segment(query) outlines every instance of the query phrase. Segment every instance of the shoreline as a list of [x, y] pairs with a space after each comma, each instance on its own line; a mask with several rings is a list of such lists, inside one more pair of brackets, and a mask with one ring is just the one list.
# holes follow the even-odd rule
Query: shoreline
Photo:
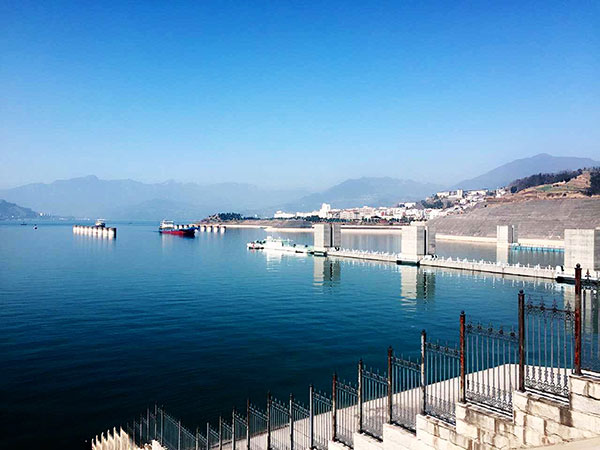
[[[313, 227], [282, 227], [265, 224], [260, 224], [222, 223], [226, 228], [251, 229], [262, 229], [267, 232], [280, 233], [313, 233]], [[341, 229], [342, 233], [362, 234], [402, 234], [402, 229], [406, 226], [382, 226], [348, 225], [341, 224]], [[467, 236], [461, 235], [453, 235], [440, 233], [435, 235], [435, 241], [458, 242], [473, 244], [478, 244], [495, 245], [497, 241], [496, 237]], [[525, 247], [541, 247], [557, 249], [564, 249], [564, 241], [556, 239], [534, 238], [527, 238], [523, 237], [518, 239], [518, 243]]]
[[[440, 241], [455, 242], [461, 242], [475, 244], [475, 243], [482, 244], [490, 244], [494, 245], [498, 243], [496, 237], [487, 237], [467, 236], [440, 234], [436, 234], [435, 239]], [[564, 240], [536, 238], [518, 238], [518, 244], [522, 245], [525, 247], [541, 247], [557, 249], [564, 249]]]

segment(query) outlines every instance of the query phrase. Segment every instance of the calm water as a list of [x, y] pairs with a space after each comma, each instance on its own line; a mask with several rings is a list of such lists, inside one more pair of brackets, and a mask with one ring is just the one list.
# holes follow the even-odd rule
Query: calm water
[[[156, 401], [191, 428], [222, 415], [229, 416], [232, 406], [242, 407], [248, 396], [261, 405], [268, 389], [284, 400], [291, 391], [305, 401], [309, 382], [328, 390], [333, 370], [348, 378], [354, 377], [356, 361], [362, 356], [368, 365], [383, 367], [388, 344], [408, 356], [418, 353], [420, 329], [427, 329], [430, 337], [456, 342], [459, 311], [464, 309], [471, 318], [507, 324], [515, 324], [517, 291], [523, 289], [562, 298], [562, 285], [438, 270], [423, 270], [405, 266], [247, 251], [245, 242], [266, 236], [265, 231], [230, 229], [225, 234], [199, 233], [195, 239], [158, 235], [154, 224], [118, 225], [118, 239], [111, 241], [72, 234], [70, 225], [42, 225], [35, 232], [32, 227], [6, 224], [0, 226], [0, 448], [30, 448], [43, 442], [45, 448], [87, 448], [86, 440], [105, 429], [125, 422]], [[399, 237], [343, 234], [344, 247], [399, 251]], [[439, 244], [438, 251], [447, 255], [494, 259], [495, 247]], [[531, 262], [555, 263], [560, 256], [537, 256]], [[311, 235], [299, 233], [286, 236], [299, 242], [311, 242]]]

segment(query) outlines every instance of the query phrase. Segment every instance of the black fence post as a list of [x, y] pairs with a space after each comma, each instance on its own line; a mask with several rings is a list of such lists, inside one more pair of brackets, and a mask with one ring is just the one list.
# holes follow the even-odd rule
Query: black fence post
[[582, 339], [582, 332], [581, 309], [582, 304], [581, 297], [582, 288], [581, 285], [581, 278], [582, 270], [580, 264], [577, 264], [575, 270], [575, 307], [574, 324], [575, 344], [574, 367], [574, 373], [577, 375], [581, 375], [581, 361]]
[[393, 420], [393, 385], [394, 387], [393, 378], [393, 368], [392, 366], [393, 350], [391, 346], [388, 349], [388, 356], [387, 360], [388, 368], [388, 375], [387, 379], [388, 387], [388, 409], [387, 413], [388, 417], [388, 423], [392, 424]]
[[164, 411], [161, 407], [161, 435], [160, 442], [162, 446], [164, 443]]
[[466, 317], [464, 311], [461, 311], [460, 316], [460, 383], [459, 402], [466, 403], [466, 383], [465, 360], [465, 321]]
[[222, 423], [222, 418], [223, 417], [219, 416], [219, 450], [223, 450], [223, 440]]
[[157, 423], [158, 415], [157, 411], [158, 411], [157, 405], [155, 402], [154, 415], [154, 439], [157, 440], [158, 440], [157, 431]]
[[235, 406], [232, 411], [232, 450], [236, 450], [236, 419]]
[[312, 450], [314, 447], [314, 386], [311, 384], [309, 387], [309, 423], [310, 421], [309, 430], [309, 448]]
[[266, 418], [267, 426], [267, 450], [271, 450], [271, 395], [270, 390], [267, 394], [267, 414]]
[[210, 430], [210, 425], [207, 421], [206, 428], [206, 450], [210, 450], [211, 447], [210, 442], [211, 435]]
[[247, 450], [250, 450], [250, 432], [251, 414], [250, 403], [250, 399], [247, 399], [247, 419], [246, 442], [246, 446]]
[[195, 438], [195, 450], [199, 450], [199, 427], [196, 427]]
[[289, 405], [289, 416], [290, 446], [290, 450], [294, 450], [294, 421], [293, 398], [293, 394], [290, 394]]
[[525, 392], [525, 361], [526, 357], [525, 350], [525, 296], [523, 290], [520, 290], [518, 296], [518, 304], [519, 314], [518, 320], [519, 334], [519, 362], [518, 385], [518, 391]]
[[426, 331], [422, 329], [421, 336], [421, 395], [422, 401], [421, 410], [421, 414], [426, 415]]
[[361, 358], [358, 364], [358, 430], [359, 434], [363, 429], [363, 362]]
[[332, 441], [336, 441], [337, 437], [336, 433], [337, 423], [336, 425], [337, 419], [337, 374], [334, 372], [332, 380]]

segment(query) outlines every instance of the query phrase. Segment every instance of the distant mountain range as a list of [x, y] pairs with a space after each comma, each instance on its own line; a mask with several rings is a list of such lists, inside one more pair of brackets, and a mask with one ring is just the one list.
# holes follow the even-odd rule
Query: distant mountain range
[[[172, 181], [152, 184], [129, 180], [103, 180], [92, 175], [84, 177], [56, 181], [48, 184], [36, 183], [9, 189], [0, 190], [0, 198], [46, 213], [59, 216], [138, 220], [158, 220], [164, 218], [179, 220], [195, 220], [217, 212], [239, 212], [246, 215], [270, 215], [278, 209], [291, 212], [316, 210], [323, 203], [329, 203], [335, 208], [394, 205], [399, 202], [419, 200], [448, 187], [434, 183], [405, 180], [388, 177], [367, 177], [347, 180], [321, 192], [312, 193], [299, 189], [269, 189], [242, 183], [225, 183], [205, 185]], [[538, 155], [513, 161], [475, 178], [458, 183], [451, 188], [473, 189], [494, 188], [508, 185], [511, 181], [537, 173], [547, 173], [596, 166], [600, 166], [600, 162], [588, 158], [556, 157], [546, 154]]]
[[26, 219], [35, 218], [39, 217], [39, 214], [29, 208], [25, 208], [17, 205], [17, 204], [8, 202], [4, 200], [0, 200], [0, 220], [19, 220]]
[[442, 189], [443, 185], [419, 182], [411, 180], [404, 180], [388, 177], [364, 177], [357, 179], [349, 179], [322, 192], [308, 195], [282, 206], [281, 209], [289, 211], [311, 211], [319, 208], [322, 203], [329, 203], [334, 208], [358, 207], [367, 205], [372, 206], [383, 206], [392, 205], [402, 201], [414, 201], [422, 199], [431, 194]]
[[552, 173], [567, 170], [573, 170], [581, 168], [600, 166], [600, 161], [596, 161], [588, 158], [568, 157], [557, 157], [544, 153], [531, 157], [515, 160], [494, 169], [477, 177], [462, 181], [453, 186], [452, 189], [494, 189], [506, 186], [516, 179], [522, 178], [539, 173]]
[[224, 183], [205, 185], [193, 183], [182, 183], [171, 181], [163, 183], [149, 184], [131, 180], [102, 180], [92, 175], [84, 177], [56, 181], [48, 184], [34, 183], [11, 189], [0, 190], [0, 197], [54, 215], [84, 217], [94, 218], [100, 216], [113, 219], [155, 220], [167, 217], [175, 219], [197, 219], [219, 211], [240, 211], [255, 210], [286, 202], [291, 198], [297, 198], [307, 194], [305, 190], [285, 190], [267, 189], [248, 184], [238, 183]]

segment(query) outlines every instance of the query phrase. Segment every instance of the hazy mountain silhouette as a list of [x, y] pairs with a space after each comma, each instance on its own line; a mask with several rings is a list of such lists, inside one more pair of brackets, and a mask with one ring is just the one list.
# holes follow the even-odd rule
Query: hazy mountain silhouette
[[29, 208], [23, 207], [16, 204], [8, 202], [4, 200], [0, 199], [0, 220], [21, 219], [35, 218], [39, 217], [39, 214]]
[[360, 207], [365, 205], [374, 206], [390, 206], [399, 202], [406, 201], [420, 200], [442, 188], [442, 186], [432, 183], [425, 183], [388, 177], [364, 177], [356, 179], [349, 179], [322, 192], [308, 195], [296, 201], [285, 204], [282, 208], [291, 211], [307, 211], [318, 209], [322, 203], [329, 203], [334, 208]]
[[518, 159], [498, 167], [477, 177], [470, 179], [461, 181], [452, 187], [454, 189], [482, 189], [486, 188], [491, 189], [506, 186], [512, 181], [538, 173], [552, 173], [567, 170], [573, 170], [586, 167], [600, 166], [600, 162], [589, 158], [567, 157], [556, 157], [545, 153], [541, 153], [532, 157]]
[[0, 197], [21, 204], [26, 204], [39, 211], [63, 216], [120, 218], [135, 219], [159, 219], [165, 217], [196, 219], [209, 214], [221, 211], [262, 209], [306, 194], [304, 190], [265, 189], [250, 184], [236, 183], [224, 183], [205, 185], [193, 183], [182, 183], [171, 181], [163, 183], [149, 184], [131, 180], [102, 180], [92, 175], [84, 177], [56, 181], [48, 184], [36, 183], [0, 191]]
[[[243, 183], [222, 183], [205, 185], [172, 181], [151, 184], [130, 180], [103, 180], [92, 175], [84, 177], [56, 181], [48, 184], [36, 183], [0, 191], [0, 198], [52, 215], [84, 217], [94, 218], [100, 216], [110, 219], [155, 220], [166, 218], [195, 220], [214, 213], [234, 211], [249, 214], [271, 215], [275, 210], [280, 209], [290, 212], [316, 210], [323, 203], [329, 203], [335, 208], [359, 207], [364, 205], [375, 206], [390, 206], [403, 201], [414, 201], [422, 199], [446, 187], [434, 183], [405, 180], [388, 177], [366, 177], [347, 180], [321, 192], [308, 194], [307, 190], [295, 189], [269, 189]], [[458, 183], [453, 188], [473, 189], [494, 188], [508, 185], [511, 181], [538, 173], [549, 173], [586, 167], [600, 166], [600, 162], [587, 158], [555, 157], [545, 153], [507, 163], [478, 177]]]

